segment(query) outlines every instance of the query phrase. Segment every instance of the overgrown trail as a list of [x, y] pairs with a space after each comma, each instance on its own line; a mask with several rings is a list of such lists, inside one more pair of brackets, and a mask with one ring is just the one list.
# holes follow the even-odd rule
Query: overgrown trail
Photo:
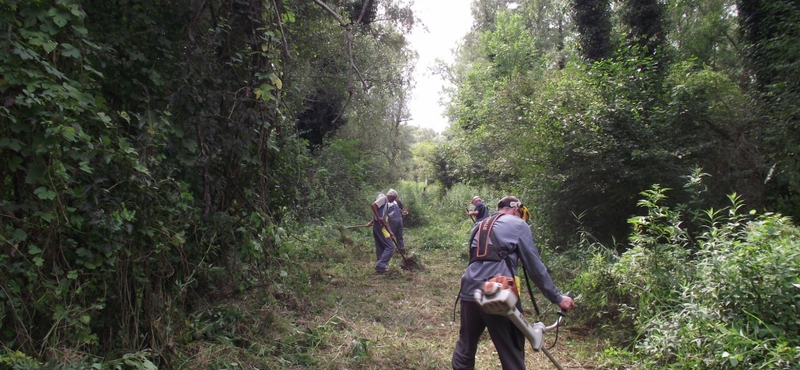
[[[321, 308], [306, 318], [310, 327], [327, 328], [331, 330], [324, 341], [327, 345], [317, 348], [316, 354], [320, 366], [325, 368], [380, 369], [449, 369], [451, 354], [458, 336], [459, 324], [454, 318], [454, 302], [459, 289], [459, 280], [466, 263], [466, 253], [456, 249], [430, 251], [415, 241], [415, 230], [407, 229], [406, 235], [409, 251], [415, 253], [424, 267], [424, 271], [406, 271], [401, 269], [402, 257], [396, 253], [386, 275], [373, 274], [374, 254], [370, 233], [352, 233], [352, 245], [345, 244], [348, 240], [345, 233], [341, 247], [350, 250], [350, 260], [332, 264], [320, 264], [318, 273], [321, 281], [319, 292], [334, 299], [319, 297], [314, 305], [325, 302]], [[565, 368], [584, 368], [571, 350], [573, 337], [568, 329], [561, 332], [559, 345], [551, 351]], [[499, 361], [487, 333], [486, 340], [481, 343], [477, 357], [476, 369], [499, 369]], [[529, 369], [556, 369], [545, 356], [527, 349]], [[551, 313], [555, 306], [543, 302], [541, 297], [537, 297], [543, 309], [551, 309], [546, 319], [551, 320], [556, 316]], [[546, 342], [553, 343], [551, 335]]]
[[[407, 229], [406, 236], [407, 255], [415, 252], [425, 271], [405, 271], [400, 268], [403, 261], [399, 254], [395, 254], [386, 275], [374, 274], [374, 249], [369, 231], [345, 231], [335, 245], [323, 247], [320, 252], [327, 258], [301, 268], [307, 272], [307, 281], [294, 282], [295, 288], [275, 283], [259, 291], [253, 291], [250, 298], [234, 303], [248, 306], [246, 323], [239, 330], [245, 332], [247, 346], [221, 346], [210, 352], [206, 344], [198, 348], [195, 357], [181, 367], [188, 368], [205, 368], [219, 356], [225, 356], [242, 368], [275, 369], [450, 369], [450, 359], [459, 331], [458, 320], [454, 321], [454, 306], [460, 276], [466, 263], [466, 253], [455, 247], [448, 249], [428, 250], [416, 242], [419, 230]], [[594, 353], [594, 345], [580, 338], [568, 327], [561, 330], [558, 345], [550, 351], [565, 369], [592, 368], [589, 358]], [[489, 336], [485, 333], [485, 340], [480, 343], [476, 361], [476, 369], [499, 369], [500, 365]], [[529, 369], [556, 369], [542, 353], [535, 353], [527, 346], [526, 357]], [[537, 296], [546, 321], [554, 320], [555, 306], [542, 302], [541, 296]], [[553, 336], [545, 336], [546, 345], [552, 344]], [[530, 303], [525, 299], [525, 308], [531, 308]], [[533, 315], [526, 313], [530, 321]]]

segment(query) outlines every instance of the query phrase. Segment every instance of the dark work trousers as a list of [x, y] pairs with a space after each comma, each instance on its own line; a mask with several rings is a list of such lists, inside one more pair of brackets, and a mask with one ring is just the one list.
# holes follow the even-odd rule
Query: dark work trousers
[[483, 332], [487, 328], [498, 353], [503, 370], [525, 370], [524, 350], [525, 340], [524, 335], [507, 316], [485, 314], [476, 303], [462, 300], [460, 317], [461, 321], [460, 334], [452, 358], [451, 363], [453, 370], [474, 369], [478, 342]]
[[379, 221], [375, 221], [373, 225], [373, 236], [375, 243], [376, 259], [377, 261], [375, 267], [376, 272], [386, 272], [389, 263], [394, 253], [394, 245], [392, 239], [384, 237], [381, 230], [383, 226]]

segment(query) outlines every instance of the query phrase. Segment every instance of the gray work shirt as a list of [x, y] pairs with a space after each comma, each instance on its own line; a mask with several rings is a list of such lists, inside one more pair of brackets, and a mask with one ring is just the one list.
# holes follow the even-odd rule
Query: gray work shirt
[[[539, 252], [535, 245], [530, 229], [525, 221], [518, 217], [511, 215], [502, 215], [495, 223], [491, 232], [500, 244], [508, 247], [510, 260], [513, 271], [509, 271], [507, 261], [476, 261], [469, 265], [461, 279], [461, 289], [460, 298], [464, 301], [474, 302], [473, 294], [475, 290], [480, 288], [482, 284], [490, 278], [499, 275], [514, 277], [517, 273], [518, 258], [522, 259], [524, 266], [529, 277], [549, 301], [556, 304], [560, 303], [562, 298], [540, 258]], [[470, 249], [477, 248], [477, 238], [472, 239]], [[493, 245], [490, 238], [489, 244]], [[476, 227], [481, 223], [476, 223]]]
[[[384, 219], [387, 215], [387, 212], [389, 207], [389, 203], [387, 197], [382, 193], [380, 193], [373, 204], [376, 204], [378, 208], [378, 216]], [[380, 222], [380, 220], [375, 218], [373, 213], [373, 220], [376, 222]]]

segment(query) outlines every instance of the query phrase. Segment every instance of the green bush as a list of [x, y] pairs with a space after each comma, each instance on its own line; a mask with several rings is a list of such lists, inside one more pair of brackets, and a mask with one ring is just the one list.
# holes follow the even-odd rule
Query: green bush
[[674, 363], [686, 368], [721, 369], [740, 366], [744, 368], [792, 368], [800, 357], [800, 338], [796, 337], [800, 329], [800, 311], [797, 304], [800, 293], [800, 230], [789, 222], [788, 218], [768, 213], [749, 222], [742, 219], [726, 220], [708, 229], [698, 256], [695, 280], [680, 293], [683, 304], [662, 317], [648, 322], [645, 339], [639, 347], [646, 353], [652, 355], [651, 359], [660, 359], [654, 364]]
[[623, 347], [633, 343], [638, 362], [649, 368], [692, 368], [707, 369], [752, 368], [791, 369], [800, 359], [800, 313], [797, 304], [800, 291], [800, 231], [788, 218], [773, 214], [755, 216], [755, 211], [746, 216], [738, 213], [743, 204], [736, 194], [729, 196], [732, 205], [722, 210], [708, 210], [699, 222], [703, 233], [693, 240], [682, 227], [684, 214], [660, 205], [665, 190], [654, 186], [639, 204], [648, 210], [647, 215], [630, 219], [635, 231], [629, 239], [633, 247], [620, 256], [598, 248], [584, 270], [575, 280], [574, 285], [584, 296], [579, 308], [594, 313], [580, 317], [595, 328], [613, 327], [612, 343]]

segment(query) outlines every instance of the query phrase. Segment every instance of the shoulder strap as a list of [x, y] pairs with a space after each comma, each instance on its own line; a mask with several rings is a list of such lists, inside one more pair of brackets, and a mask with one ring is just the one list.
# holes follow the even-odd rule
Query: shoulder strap
[[[485, 257], [488, 252], [488, 243], [489, 239], [493, 236], [491, 233], [494, 223], [504, 214], [498, 214], [494, 216], [484, 220], [480, 222], [477, 233], [477, 244], [476, 257]], [[499, 249], [499, 244], [495, 244], [496, 242], [495, 238], [492, 238], [493, 245], [496, 245]]]
[[[477, 247], [477, 256], [481, 257], [486, 255], [488, 251], [488, 241], [491, 240], [493, 245], [499, 248], [500, 244], [495, 235], [491, 231], [495, 222], [503, 214], [498, 214], [480, 222], [479, 226], [473, 234], [470, 241], [477, 236], [478, 240]], [[540, 316], [540, 311], [531, 289], [531, 283], [524, 265], [524, 260], [521, 253], [519, 253], [519, 257], [522, 261], [520, 268], [522, 268], [530, 298], [537, 316]], [[510, 272], [513, 270], [510, 258], [506, 257], [505, 261]], [[481, 247], [483, 247], [483, 253], [481, 256]]]

